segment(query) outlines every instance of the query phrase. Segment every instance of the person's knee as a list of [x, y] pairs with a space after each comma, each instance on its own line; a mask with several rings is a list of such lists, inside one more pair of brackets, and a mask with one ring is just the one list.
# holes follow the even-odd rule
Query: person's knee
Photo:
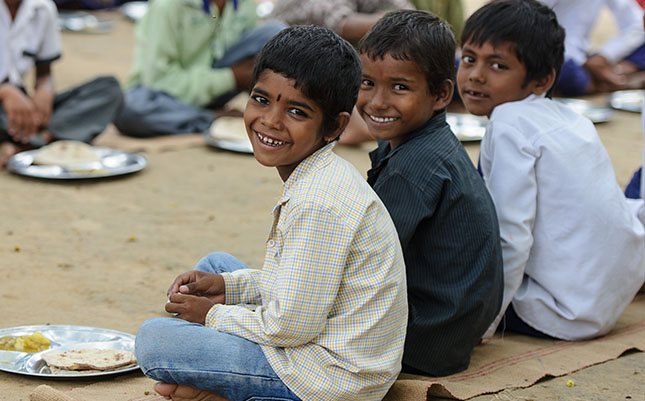
[[153, 318], [144, 322], [138, 330], [135, 340], [135, 355], [138, 363], [144, 373], [156, 366], [160, 359], [168, 354], [168, 350], [165, 350], [163, 345], [165, 341], [162, 337], [163, 334], [168, 332], [168, 326], [170, 318]]
[[200, 271], [216, 273], [221, 273], [225, 271], [223, 268], [227, 263], [231, 261], [234, 257], [227, 253], [223, 252], [213, 252], [208, 254], [199, 260], [194, 269]]

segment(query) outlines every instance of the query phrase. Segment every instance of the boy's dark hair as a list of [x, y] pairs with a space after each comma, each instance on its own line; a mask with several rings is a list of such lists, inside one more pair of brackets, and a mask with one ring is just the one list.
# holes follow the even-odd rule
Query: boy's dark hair
[[373, 26], [359, 44], [359, 52], [374, 60], [378, 58], [382, 59], [388, 54], [395, 59], [415, 62], [424, 73], [430, 93], [434, 95], [439, 95], [447, 79], [454, 82], [455, 68], [455, 56], [456, 40], [448, 24], [429, 12], [418, 10], [400, 10], [388, 13]]
[[300, 89], [305, 96], [313, 101], [321, 108], [323, 113], [322, 132], [326, 134], [332, 132], [338, 128], [337, 116], [341, 112], [351, 113], [357, 99], [361, 82], [362, 68], [356, 50], [346, 41], [329, 29], [311, 25], [303, 25], [286, 28], [275, 35], [263, 48], [256, 58], [251, 85], [253, 87], [261, 73], [267, 69], [291, 79], [295, 80], [295, 86]]
[[[527, 72], [523, 86], [534, 80], [540, 79], [548, 75], [554, 69], [556, 73], [556, 83], [559, 76], [561, 67], [564, 61], [564, 48], [565, 30], [559, 25], [555, 13], [548, 7], [535, 0], [494, 0], [479, 9], [468, 18], [462, 31], [461, 42], [462, 46], [468, 41], [480, 46], [487, 42], [495, 46], [505, 43], [510, 43], [514, 48], [519, 61], [525, 65]], [[553, 87], [546, 93], [549, 97]]]

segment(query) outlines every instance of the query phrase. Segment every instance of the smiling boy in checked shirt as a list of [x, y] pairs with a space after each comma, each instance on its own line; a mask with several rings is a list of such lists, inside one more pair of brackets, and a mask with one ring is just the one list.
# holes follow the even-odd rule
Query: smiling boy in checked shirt
[[157, 318], [144, 322], [136, 339], [136, 357], [145, 374], [161, 382], [154, 387], [159, 394], [176, 399], [220, 400], [216, 395], [233, 400], [246, 400], [254, 397], [287, 400], [381, 400], [400, 372], [407, 315], [405, 268], [396, 230], [383, 204], [355, 168], [332, 152], [333, 144], [349, 120], [360, 87], [361, 65], [354, 48], [327, 28], [297, 25], [281, 32], [265, 45], [256, 62], [251, 93], [244, 117], [256, 159], [265, 166], [275, 167], [284, 183], [279, 200], [273, 211], [273, 224], [267, 242], [263, 270], [251, 269], [230, 254], [210, 253], [197, 264], [195, 270], [179, 275], [171, 286], [166, 311], [177, 314], [178, 318]]

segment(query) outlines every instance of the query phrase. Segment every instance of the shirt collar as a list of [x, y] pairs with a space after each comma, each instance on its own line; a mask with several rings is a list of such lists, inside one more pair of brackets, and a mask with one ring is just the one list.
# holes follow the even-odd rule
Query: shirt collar
[[406, 143], [423, 136], [428, 135], [437, 129], [442, 127], [447, 124], [446, 119], [447, 112], [443, 110], [434, 115], [423, 125], [410, 133], [398, 146], [393, 149], [392, 150], [388, 141], [379, 141], [379, 147], [370, 153], [369, 155], [373, 165], [376, 160], [379, 164], [388, 159], [398, 152], [401, 147]]
[[331, 160], [333, 154], [332, 150], [336, 142], [333, 141], [313, 153], [298, 164], [298, 165], [290, 175], [286, 182], [284, 182], [282, 186], [280, 199], [274, 208], [272, 213], [275, 213], [276, 209], [285, 204], [289, 201], [293, 189], [302, 178], [306, 176], [311, 172], [316, 170], [328, 164]]

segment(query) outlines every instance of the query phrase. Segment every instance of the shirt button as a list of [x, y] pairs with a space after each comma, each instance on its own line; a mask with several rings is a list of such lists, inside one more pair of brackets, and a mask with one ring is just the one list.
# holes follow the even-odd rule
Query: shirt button
[[275, 241], [272, 239], [268, 241], [267, 244], [270, 247], [274, 247], [275, 245]]

